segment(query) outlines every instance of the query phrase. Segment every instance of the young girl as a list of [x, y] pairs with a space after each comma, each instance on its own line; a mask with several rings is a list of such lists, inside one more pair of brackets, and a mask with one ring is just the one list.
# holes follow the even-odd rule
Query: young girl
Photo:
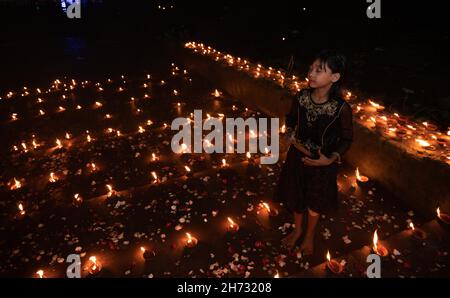
[[[334, 51], [323, 51], [318, 54], [310, 67], [308, 74], [309, 88], [301, 91], [297, 94], [290, 111], [286, 118], [287, 133], [292, 133], [292, 137], [310, 152], [312, 153], [310, 157], [292, 145], [289, 148], [286, 159], [281, 172], [274, 198], [276, 202], [283, 202], [287, 209], [293, 213], [295, 229], [281, 242], [290, 249], [294, 247], [298, 239], [305, 233], [299, 250], [305, 255], [313, 254], [315, 229], [320, 215], [325, 213], [337, 207], [337, 172], [341, 157], [349, 148], [353, 138], [352, 111], [349, 105], [342, 97], [340, 93], [340, 87], [343, 77], [346, 61], [345, 57]], [[303, 217], [307, 215], [307, 225], [305, 230], [303, 227]]]

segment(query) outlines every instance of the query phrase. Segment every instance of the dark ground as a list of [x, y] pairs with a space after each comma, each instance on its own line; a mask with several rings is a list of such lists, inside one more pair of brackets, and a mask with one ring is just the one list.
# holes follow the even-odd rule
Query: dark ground
[[[55, 78], [100, 81], [106, 90], [101, 94], [89, 88], [64, 93], [70, 98], [64, 103], [61, 99], [62, 92], [41, 96], [46, 100], [41, 107], [35, 103], [36, 95], [2, 103], [1, 115], [2, 155], [1, 189], [2, 205], [1, 276], [31, 276], [41, 267], [48, 276], [63, 276], [65, 266], [59, 262], [71, 252], [86, 252], [83, 262], [92, 254], [98, 255], [104, 266], [103, 276], [205, 276], [217, 274], [234, 260], [238, 268], [229, 275], [273, 276], [275, 268], [283, 275], [292, 275], [323, 261], [327, 248], [335, 256], [341, 256], [371, 242], [372, 233], [378, 227], [381, 239], [406, 229], [408, 218], [419, 226], [429, 219], [410, 214], [410, 210], [376, 183], [366, 188], [351, 188], [347, 180], [354, 180], [354, 169], [343, 168], [340, 178], [342, 204], [340, 209], [320, 222], [315, 257], [307, 259], [291, 256], [278, 245], [283, 233], [278, 229], [291, 220], [281, 207], [279, 216], [271, 219], [255, 213], [259, 201], [269, 201], [282, 163], [246, 172], [246, 157], [234, 155], [226, 158], [244, 161], [228, 170], [213, 169], [220, 164], [222, 156], [175, 156], [163, 141], [170, 141], [171, 132], [162, 130], [163, 121], [169, 124], [178, 112], [173, 103], [182, 101], [181, 115], [188, 115], [195, 107], [229, 116], [246, 115], [239, 103], [226, 96], [223, 100], [214, 101], [209, 94], [215, 88], [201, 78], [194, 78], [191, 84], [184, 75], [171, 76], [171, 57], [166, 49], [187, 40], [202, 41], [219, 49], [271, 65], [285, 67], [291, 54], [295, 54], [297, 72], [304, 73], [307, 59], [318, 49], [331, 46], [344, 49], [352, 61], [349, 85], [361, 92], [380, 97], [406, 113], [414, 113], [436, 121], [443, 127], [448, 127], [448, 83], [447, 34], [438, 22], [421, 24], [424, 19], [390, 13], [383, 22], [370, 23], [363, 12], [356, 26], [351, 14], [357, 8], [326, 11], [309, 16], [306, 12], [323, 8], [308, 5], [304, 16], [300, 4], [290, 9], [262, 4], [255, 13], [254, 6], [249, 4], [237, 9], [234, 4], [220, 5], [207, 9], [204, 4], [174, 4], [173, 10], [159, 11], [154, 4], [140, 4], [140, 9], [117, 9], [118, 1], [94, 7], [79, 21], [65, 19], [49, 6], [40, 5], [40, 13], [32, 12], [33, 5], [25, 5], [16, 12], [16, 7], [3, 0], [0, 12], [2, 21], [0, 96], [24, 86], [45, 89]], [[412, 252], [402, 252], [404, 260], [390, 264], [394, 276], [448, 276], [448, 247], [428, 242], [427, 259], [419, 258]], [[33, 132], [43, 145], [40, 149], [17, 153], [11, 152], [11, 145], [26, 141], [29, 148]], [[199, 247], [189, 252], [182, 249], [182, 238], [187, 230], [200, 239]], [[74, 135], [70, 149], [51, 150], [57, 137], [63, 140], [66, 130]], [[232, 216], [241, 226], [239, 233], [232, 237], [224, 231], [225, 216]], [[139, 245], [155, 248], [158, 256], [145, 265], [139, 252]], [[169, 179], [158, 186], [149, 186], [150, 174], [153, 170]], [[121, 197], [105, 200], [104, 196], [108, 182], [121, 192]], [[14, 177], [25, 179], [22, 189], [10, 191], [6, 184]], [[142, 86], [148, 73], [152, 74], [149, 100], [142, 98], [145, 92]], [[77, 209], [71, 205], [73, 193], [79, 193], [86, 201]], [[24, 219], [16, 219], [18, 200], [23, 202], [27, 213]], [[185, 179], [184, 164], [189, 164], [198, 177]], [[108, 127], [121, 130], [123, 137], [110, 136], [103, 131]], [[179, 231], [174, 231], [181, 217], [192, 220]], [[270, 13], [271, 30], [257, 21]], [[62, 178], [54, 184], [47, 183], [51, 171]], [[330, 19], [340, 26], [342, 33], [336, 34], [330, 28]], [[149, 161], [152, 151], [165, 158], [159, 162]], [[85, 165], [95, 161], [99, 169], [92, 173]], [[9, 122], [12, 112], [19, 112], [19, 121]], [[406, 101], [403, 88], [415, 90]], [[103, 102], [103, 108], [91, 108], [96, 99]], [[95, 140], [86, 144], [86, 128]], [[140, 124], [147, 130], [142, 135], [135, 132]], [[35, 116], [42, 107], [48, 114], [43, 117]], [[181, 92], [179, 100], [171, 93], [174, 88]], [[66, 112], [55, 112], [59, 104], [67, 108]], [[150, 128], [144, 124], [148, 118], [155, 122]], [[104, 120], [105, 113], [111, 113], [112, 119]], [[132, 95], [137, 99], [134, 105], [129, 102]], [[121, 82], [121, 74], [126, 74], [126, 83]], [[231, 104], [236, 104], [238, 111], [231, 111]], [[119, 85], [125, 88], [124, 92], [116, 92]], [[78, 103], [84, 107], [79, 111], [74, 109]], [[343, 240], [344, 235], [352, 241], [347, 244]], [[143, 110], [143, 114], [136, 114], [136, 107]], [[162, 78], [169, 84], [160, 87]], [[117, 200], [126, 203], [116, 208]], [[357, 277], [360, 272], [345, 272]]]

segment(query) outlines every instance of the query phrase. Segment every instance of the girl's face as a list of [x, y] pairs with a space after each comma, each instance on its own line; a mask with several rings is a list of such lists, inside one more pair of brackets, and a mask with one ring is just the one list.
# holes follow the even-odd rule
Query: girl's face
[[320, 61], [321, 60], [316, 59], [310, 67], [308, 73], [309, 87], [312, 88], [330, 87], [333, 83], [338, 81], [340, 77], [340, 73], [332, 73], [332, 70], [325, 64]]

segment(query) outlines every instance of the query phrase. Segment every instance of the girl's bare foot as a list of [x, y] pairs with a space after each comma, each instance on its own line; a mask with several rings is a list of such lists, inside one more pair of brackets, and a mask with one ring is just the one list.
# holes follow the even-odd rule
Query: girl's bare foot
[[314, 238], [312, 237], [305, 237], [305, 238], [300, 246], [300, 251], [304, 256], [311, 255], [313, 254], [314, 250]]
[[289, 235], [282, 239], [282, 244], [288, 248], [292, 248], [296, 245], [295, 244], [300, 237], [302, 233], [302, 231], [300, 230], [293, 230]]

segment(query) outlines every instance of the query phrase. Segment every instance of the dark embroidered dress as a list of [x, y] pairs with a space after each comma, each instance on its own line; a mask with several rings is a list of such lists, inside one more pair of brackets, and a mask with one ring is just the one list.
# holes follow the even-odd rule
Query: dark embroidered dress
[[[352, 114], [351, 108], [347, 102], [341, 98], [331, 98], [326, 102], [319, 104], [315, 103], [311, 97], [312, 90], [306, 89], [298, 93], [289, 113], [286, 117], [286, 124], [288, 131], [295, 130], [295, 137], [314, 154], [320, 149], [323, 154], [329, 157], [333, 154], [337, 154], [340, 158], [349, 148], [353, 137]], [[306, 166], [301, 160], [304, 154], [291, 145], [288, 151], [286, 159], [281, 171], [278, 183], [274, 196], [274, 201], [284, 203], [288, 210], [300, 213], [306, 211], [307, 208], [319, 213], [325, 213], [331, 209], [337, 208], [338, 202], [337, 178], [338, 166], [336, 162], [326, 166]]]

